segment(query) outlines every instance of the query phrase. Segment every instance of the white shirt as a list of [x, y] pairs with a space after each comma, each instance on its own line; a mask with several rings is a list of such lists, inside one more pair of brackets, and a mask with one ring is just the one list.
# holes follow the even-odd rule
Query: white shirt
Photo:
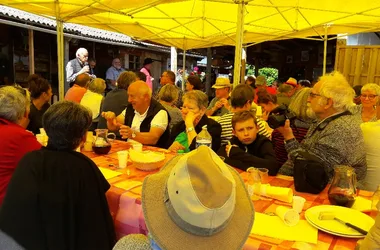
[[[160, 128], [165, 131], [168, 125], [168, 115], [166, 111], [164, 110], [160, 110], [153, 118], [151, 122], [151, 128], [154, 127]], [[140, 132], [140, 128], [141, 124], [144, 120], [146, 118], [149, 107], [148, 108], [145, 112], [146, 113], [141, 114], [135, 110], [134, 113], [135, 113], [134, 117], [132, 121], [131, 127], [134, 131], [139, 132]], [[126, 112], [126, 108], [121, 114], [125, 117]]]
[[103, 98], [104, 98], [103, 95], [87, 90], [87, 92], [86, 92], [81, 100], [80, 104], [86, 107], [92, 111], [92, 118], [93, 120], [97, 118], [98, 117], [100, 112], [100, 108]]

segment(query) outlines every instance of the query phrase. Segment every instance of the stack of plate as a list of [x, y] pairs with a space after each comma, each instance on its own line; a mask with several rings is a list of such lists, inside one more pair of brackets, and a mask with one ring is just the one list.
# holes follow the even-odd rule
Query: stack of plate
[[373, 226], [375, 222], [373, 218], [359, 211], [349, 208], [339, 206], [327, 205], [322, 205], [320, 206], [316, 206], [309, 209], [305, 213], [305, 217], [308, 222], [313, 226], [317, 228], [322, 231], [335, 235], [343, 237], [354, 238], [361, 238], [366, 236], [334, 219], [330, 220], [320, 220], [318, 215], [322, 212], [334, 213], [336, 217], [340, 219], [345, 222], [348, 222], [363, 229], [367, 231]]

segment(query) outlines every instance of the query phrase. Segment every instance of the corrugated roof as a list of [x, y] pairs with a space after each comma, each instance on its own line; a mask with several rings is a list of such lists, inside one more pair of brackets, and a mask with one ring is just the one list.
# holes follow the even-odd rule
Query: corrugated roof
[[[118, 43], [124, 43], [134, 45], [140, 47], [142, 49], [147, 48], [146, 49], [158, 51], [166, 53], [170, 53], [170, 47], [144, 42], [137, 41], [126, 35], [121, 33], [104, 30], [73, 23], [64, 23], [64, 29], [66, 32], [73, 33], [80, 36], [95, 38], [105, 41], [110, 41]], [[24, 20], [35, 24], [39, 24], [45, 26], [55, 29], [56, 25], [56, 21], [50, 18], [37, 15], [6, 6], [0, 5], [0, 14], [5, 16], [12, 17], [19, 20]], [[196, 57], [202, 58], [203, 56], [198, 53], [189, 52], [191, 53], [186, 53], [187, 56]]]
[[[64, 30], [69, 32], [73, 32], [79, 35], [87, 36], [101, 39], [124, 43], [135, 44], [135, 41], [130, 37], [124, 34], [104, 30], [90, 27], [82, 25], [70, 23], [64, 23]], [[43, 25], [52, 27], [56, 28], [56, 21], [47, 17], [40, 16], [27, 12], [1, 5], [0, 6], [0, 14], [11, 17]]]

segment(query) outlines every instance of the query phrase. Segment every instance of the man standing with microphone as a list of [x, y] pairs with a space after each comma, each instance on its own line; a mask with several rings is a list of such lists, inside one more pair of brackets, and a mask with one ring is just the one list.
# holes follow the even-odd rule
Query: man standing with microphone
[[67, 84], [66, 89], [71, 88], [74, 83], [77, 76], [81, 74], [85, 73], [89, 74], [91, 78], [96, 78], [96, 76], [90, 74], [90, 69], [88, 63], [88, 53], [87, 49], [83, 48], [79, 48], [76, 52], [76, 58], [74, 59], [69, 61], [66, 67], [66, 80]]

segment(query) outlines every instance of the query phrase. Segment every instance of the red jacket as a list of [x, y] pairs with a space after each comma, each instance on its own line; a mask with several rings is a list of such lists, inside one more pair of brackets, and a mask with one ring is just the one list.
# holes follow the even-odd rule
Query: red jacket
[[5, 195], [8, 184], [17, 165], [21, 158], [27, 153], [31, 151], [40, 149], [41, 145], [36, 139], [32, 133], [27, 131], [22, 127], [17, 124], [8, 121], [4, 119], [0, 118], [0, 205], [1, 205]]

